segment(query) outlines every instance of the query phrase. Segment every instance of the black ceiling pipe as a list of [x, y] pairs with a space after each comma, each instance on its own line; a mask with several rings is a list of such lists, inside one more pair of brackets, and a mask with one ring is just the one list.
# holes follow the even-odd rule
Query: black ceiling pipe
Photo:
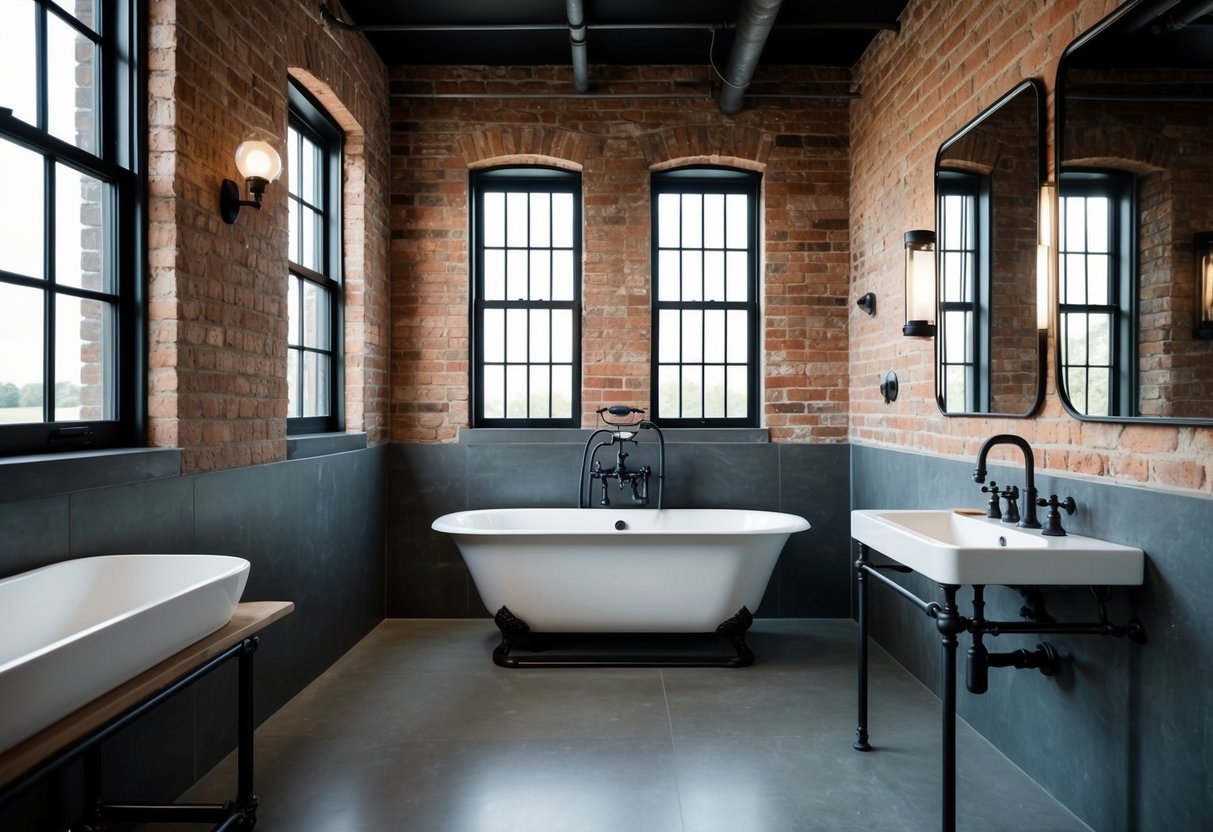
[[567, 0], [567, 13], [571, 50], [571, 58], [575, 90], [579, 93], [586, 93], [589, 87], [588, 74], [587, 45], [586, 46], [587, 33], [582, 0]]
[[732, 49], [722, 80], [723, 84], [719, 99], [719, 108], [725, 115], [735, 115], [742, 109], [745, 92], [753, 78], [759, 59], [778, 13], [782, 0], [745, 0], [740, 11]]

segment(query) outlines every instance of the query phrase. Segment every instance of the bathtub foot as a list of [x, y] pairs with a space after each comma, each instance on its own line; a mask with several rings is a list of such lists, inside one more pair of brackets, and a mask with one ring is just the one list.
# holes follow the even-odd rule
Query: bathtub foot
[[[753, 622], [753, 616], [746, 607], [717, 627], [715, 632], [638, 634], [584, 633], [577, 634], [533, 633], [529, 625], [502, 606], [493, 619], [503, 638], [492, 654], [494, 664], [508, 668], [569, 667], [744, 667], [754, 663], [755, 655], [745, 642], [745, 635]], [[719, 640], [724, 639], [733, 648], [731, 653], [720, 651]], [[516, 648], [522, 649], [523, 653], [511, 653]]]
[[737, 652], [734, 662], [729, 666], [747, 666], [753, 663], [755, 655], [745, 642], [745, 635], [754, 622], [752, 614], [744, 604], [738, 613], [718, 626], [716, 632], [727, 640]]

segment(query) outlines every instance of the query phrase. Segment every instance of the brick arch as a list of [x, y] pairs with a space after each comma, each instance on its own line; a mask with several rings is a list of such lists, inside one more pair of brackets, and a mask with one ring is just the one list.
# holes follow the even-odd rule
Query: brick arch
[[470, 168], [480, 168], [504, 164], [544, 164], [580, 172], [589, 158], [601, 154], [601, 139], [561, 128], [545, 126], [493, 126], [484, 130], [464, 135], [460, 140], [461, 151]]
[[723, 165], [762, 172], [775, 144], [775, 136], [769, 132], [753, 128], [717, 125], [694, 125], [664, 129], [637, 137], [637, 143], [642, 156], [650, 170], [657, 171], [694, 164]]

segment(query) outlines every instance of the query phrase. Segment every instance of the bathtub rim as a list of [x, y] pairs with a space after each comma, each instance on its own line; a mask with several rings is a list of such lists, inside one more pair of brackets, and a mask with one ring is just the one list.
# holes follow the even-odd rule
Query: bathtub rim
[[[501, 507], [455, 511], [441, 515], [432, 522], [431, 527], [434, 531], [455, 535], [489, 536], [624, 535], [652, 535], [656, 536], [793, 534], [811, 529], [811, 523], [802, 516], [788, 512], [760, 509], [736, 508], [672, 508], [650, 509], [547, 507]], [[574, 517], [589, 513], [607, 515], [606, 522], [646, 516], [685, 514], [689, 516], [731, 516], [758, 515], [768, 519], [782, 518], [785, 524], [759, 527], [717, 527], [705, 529], [690, 527], [595, 529], [572, 527], [498, 527], [464, 524], [464, 520], [474, 521], [478, 519], [507, 513], [532, 514], [548, 513], [561, 517]]]

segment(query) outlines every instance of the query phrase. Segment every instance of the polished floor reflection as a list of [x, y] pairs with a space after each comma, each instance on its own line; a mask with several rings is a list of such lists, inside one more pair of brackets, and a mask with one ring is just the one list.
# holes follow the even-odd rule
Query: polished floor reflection
[[[760, 658], [746, 669], [498, 669], [488, 659], [497, 633], [489, 620], [387, 620], [257, 731], [258, 832], [359, 832], [384, 829], [447, 832], [799, 832], [807, 830], [930, 830], [939, 828], [939, 704], [936, 698], [877, 648], [872, 651], [872, 754], [853, 752], [855, 624], [845, 620], [758, 620], [748, 639]], [[986, 832], [1079, 832], [1087, 828], [966, 725], [959, 725], [959, 829]], [[235, 759], [228, 758], [194, 788], [185, 799], [223, 799], [230, 793]]]

